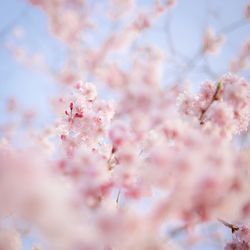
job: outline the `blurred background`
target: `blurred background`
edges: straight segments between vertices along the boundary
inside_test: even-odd
[[[20,0],[1,0],[0,6],[0,125],[11,120],[8,110],[16,106],[24,110],[26,116],[29,117],[36,113],[36,126],[42,127],[54,118],[51,106],[51,101],[64,87],[77,80],[92,81],[98,85],[104,98],[112,98],[112,89],[103,84],[84,68],[87,64],[88,52],[109,43],[109,37],[120,32],[125,32],[122,28],[130,24],[140,11],[152,9],[156,1],[150,0],[140,0],[134,1],[118,0],[119,4],[123,2],[135,2],[136,7],[128,7],[123,17],[117,19],[111,18],[109,14],[113,10],[110,6],[111,1],[114,8],[117,1],[101,0],[87,0],[87,11],[82,13],[88,17],[90,21],[86,28],[87,32],[79,35],[83,48],[64,37],[65,34],[57,34],[51,24],[57,22],[74,31],[74,18],[65,12],[50,16],[44,9],[37,6],[42,2],[49,2],[50,0],[34,0],[30,1]],[[129,68],[134,49],[141,46],[153,46],[161,49],[164,56],[162,85],[167,86],[178,84],[188,84],[194,89],[207,79],[215,81],[221,75],[231,70],[235,71],[249,80],[250,76],[249,65],[235,70],[232,63],[239,55],[250,37],[250,17],[246,17],[246,7],[250,2],[246,0],[178,0],[174,6],[156,20],[149,29],[145,29],[128,49],[117,49],[116,53],[111,55],[109,60],[117,63],[124,68]],[[209,28],[223,45],[216,53],[203,53],[204,40]],[[207,248],[198,245],[198,249],[220,249],[220,246],[214,246],[212,241],[207,243]],[[30,249],[32,239],[25,240],[26,249]],[[213,231],[213,227],[206,227],[207,232]],[[250,47],[249,45],[247,61],[249,63]],[[83,58],[84,63],[78,63]],[[93,30],[90,25],[96,26]],[[56,21],[52,19],[56,17]]]

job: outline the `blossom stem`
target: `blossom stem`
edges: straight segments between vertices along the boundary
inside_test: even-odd
[[[220,100],[222,96],[223,86],[222,82],[218,82],[217,87],[213,96],[213,97],[206,108],[201,111],[201,114],[199,118],[200,124],[201,125],[205,124],[204,123],[204,118],[206,113],[214,101],[216,101]]]
[[[218,219],[219,223],[220,222],[227,227],[231,229],[232,233],[233,233],[239,230],[239,227],[230,223],[227,222],[221,219]]]

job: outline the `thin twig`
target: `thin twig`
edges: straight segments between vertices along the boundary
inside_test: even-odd
[[[116,200],[117,207],[118,205],[118,204],[121,192],[121,189],[119,189]]]
[[[109,157],[107,163],[108,170],[109,170],[111,171],[119,162],[115,155],[116,150],[114,146],[113,146],[111,150],[110,156]]]
[[[204,118],[206,113],[214,101],[217,101],[221,99],[222,95],[223,87],[223,85],[220,81],[217,85],[217,87],[212,99],[211,100],[205,109],[203,109],[199,118],[200,124],[203,125],[204,123]]]
[[[165,28],[167,41],[169,45],[169,46],[172,56],[176,55],[176,51],[173,41],[171,30],[171,13],[169,13],[168,17],[165,24]]]
[[[221,219],[218,219],[219,223],[220,222],[227,227],[231,229],[232,233],[233,233],[239,230],[239,227],[230,223],[227,222]]]
[[[218,30],[218,33],[222,33],[227,34],[232,32],[243,26],[248,24],[248,23],[245,19],[241,19],[239,20],[238,20],[230,24],[225,26]]]

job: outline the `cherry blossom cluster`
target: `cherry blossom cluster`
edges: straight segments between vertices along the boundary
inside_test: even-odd
[[[90,83],[84,83],[78,82],[76,84],[74,93],[66,99],[60,98],[57,103],[62,107],[59,108],[64,109],[64,121],[60,127],[62,132],[61,136],[62,140],[67,141],[67,138],[70,137],[76,139],[88,141],[89,145],[92,142],[96,143],[98,140],[106,131],[109,123],[114,114],[112,103],[103,101],[97,99],[97,94],[96,89],[94,85]]]
[[[246,250],[250,249],[250,228],[247,226],[240,226],[242,227],[237,227],[235,232],[233,232],[233,241],[227,244],[224,249],[227,250]]]
[[[160,87],[156,87],[157,91],[161,91],[166,103],[163,108],[169,115],[159,120],[157,112],[144,119],[147,123],[146,127],[137,125],[136,116],[144,106],[144,102],[138,102],[137,106],[122,112],[119,105],[115,106],[97,96],[96,87],[91,83],[77,82],[72,88],[71,94],[59,98],[55,104],[60,116],[59,120],[54,123],[51,134],[43,134],[54,146],[52,151],[46,151],[44,145],[34,143],[31,148],[20,150],[13,148],[7,141],[2,143],[0,159],[1,182],[1,216],[10,216],[10,225],[4,229],[1,237],[11,237],[16,250],[20,249],[20,242],[23,235],[22,231],[13,224],[16,220],[30,224],[29,231],[35,226],[44,238],[43,245],[48,245],[49,249],[120,249],[124,250],[135,249],[167,249],[174,244],[165,240],[167,236],[161,236],[161,228],[168,226],[168,220],[174,219],[189,223],[196,221],[208,221],[219,217],[237,220],[246,218],[250,213],[248,196],[250,189],[248,182],[249,174],[247,156],[242,152],[236,152],[230,141],[212,130],[226,131],[225,122],[218,122],[219,118],[211,119],[217,115],[212,108],[215,101],[241,114],[248,103],[248,84],[245,80],[233,75],[227,75],[220,78],[220,84],[205,83],[197,99],[191,96],[202,112],[194,113],[196,107],[181,101],[182,114],[177,112],[174,100],[180,91],[173,90],[166,93],[169,97],[165,97]],[[133,204],[151,198],[150,208],[146,214],[142,214]],[[234,122],[239,134],[250,120],[247,115],[243,123],[238,118]],[[161,103],[157,99],[147,104],[148,112],[154,112]],[[186,115],[196,117],[196,121],[186,119]],[[164,195],[159,197],[154,195],[155,189]],[[40,157],[32,157],[39,149]],[[9,242],[1,241],[6,248]],[[227,210],[229,204],[233,205],[233,209]],[[141,93],[135,94],[135,99],[140,97]],[[135,236],[128,239],[129,232]],[[211,127],[205,126],[210,121]],[[220,149],[215,151],[215,145]]]
[[[203,84],[199,93],[195,95],[187,93],[182,94],[179,98],[179,109],[182,114],[186,116],[195,118],[201,125],[204,125],[205,129],[219,130],[222,135],[231,136],[247,129],[250,114],[249,83],[244,79],[232,74],[228,74],[223,76],[218,80],[217,84],[212,82],[206,82]]]

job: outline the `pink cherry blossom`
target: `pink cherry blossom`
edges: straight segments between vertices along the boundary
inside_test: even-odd
[[[228,74],[221,77],[218,81],[217,87],[211,83],[206,83],[202,86],[200,95],[182,94],[179,97],[179,109],[185,116],[196,117],[201,124],[211,125],[216,127],[223,132],[227,132],[228,135],[242,132],[247,129],[250,114],[249,109],[250,102],[248,93],[249,91],[249,85],[246,80],[235,75]]]
[[[212,54],[218,53],[224,41],[224,39],[223,35],[216,35],[214,30],[210,27],[206,30],[204,37],[203,46],[203,50],[205,53]]]
[[[226,245],[224,249],[227,250],[233,250],[231,249],[240,250],[246,250],[250,249],[250,231],[249,227],[244,225],[244,226],[239,227],[234,234],[234,240]]]
[[[250,17],[250,6],[248,3],[245,10],[245,16],[248,20]]]

